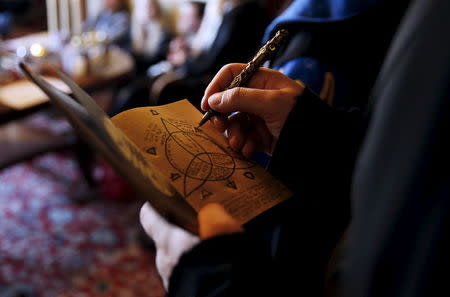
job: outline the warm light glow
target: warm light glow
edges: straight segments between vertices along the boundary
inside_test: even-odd
[[[30,48],[30,52],[32,56],[37,57],[41,57],[45,55],[46,51],[44,47],[42,45],[35,43]]]

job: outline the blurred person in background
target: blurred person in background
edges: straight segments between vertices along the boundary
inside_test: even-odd
[[[192,39],[199,27],[202,20],[205,5],[203,2],[194,0],[187,0],[182,2],[176,24],[178,36],[169,43],[169,49],[165,48],[165,43],[160,44],[161,48],[156,52],[167,50],[167,54],[164,60],[157,62],[146,69],[147,64],[137,65],[138,72],[136,78],[128,85],[120,90],[115,101],[115,105],[111,114],[116,114],[124,110],[137,107],[149,105],[149,90],[156,78],[176,67],[172,63],[177,64],[179,60],[184,60],[184,56],[188,54],[191,44]],[[163,40],[167,41],[165,37]]]
[[[176,24],[177,37],[170,42],[169,50],[166,60],[148,69],[148,74],[150,78],[155,78],[184,64],[192,49],[195,45],[195,36],[198,36],[198,31],[204,19],[205,5],[202,1],[192,0],[187,0],[182,2],[179,11],[179,13]],[[213,2],[217,0],[212,0]]]
[[[132,44],[132,50],[135,60],[137,75],[141,75],[152,65],[165,59],[167,55],[169,47],[169,44],[172,38],[172,34],[164,16],[158,0],[143,0],[141,3],[142,7],[136,7],[135,11],[135,15],[133,19],[131,28]]]
[[[192,48],[188,55],[182,60],[178,61],[177,66],[174,71],[159,79],[153,86],[150,99],[153,104],[164,104],[184,98],[188,98],[195,106],[199,107],[199,102],[203,91],[212,77],[223,65],[233,62],[247,62],[256,52],[261,42],[263,34],[269,20],[267,14],[257,1],[251,0],[216,0],[208,3],[203,20],[197,35],[194,39]]]
[[[126,0],[103,0],[104,6],[104,10],[100,12],[97,16],[86,21],[83,26],[83,32],[96,32],[97,38],[106,44],[114,44],[126,49],[130,49],[130,16],[127,7]]]

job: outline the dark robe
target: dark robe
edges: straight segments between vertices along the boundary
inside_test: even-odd
[[[446,0],[418,0],[413,2],[393,42],[371,97],[372,104],[367,113],[356,111],[341,111],[330,108],[308,90],[299,100],[284,128],[271,163],[271,172],[294,190],[296,196],[265,214],[266,218],[255,228],[249,225],[245,233],[218,237],[204,241],[182,256],[170,279],[169,296],[323,296],[324,276],[331,252],[351,219],[338,276],[342,296],[401,296],[447,296],[449,292],[445,270],[450,264],[450,176],[449,172],[450,102],[450,2]],[[268,242],[260,234],[260,230],[273,227],[279,230],[278,240]]]

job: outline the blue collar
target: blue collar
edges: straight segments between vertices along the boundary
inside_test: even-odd
[[[271,22],[271,23],[267,28],[264,35],[264,43],[284,24],[291,23],[299,23],[303,22],[312,23],[322,23],[340,21],[356,15],[380,2],[382,0],[294,0],[286,10]]]

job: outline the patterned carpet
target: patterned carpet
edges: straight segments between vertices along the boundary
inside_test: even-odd
[[[101,198],[83,205],[78,205],[68,200],[68,194],[81,184],[79,172],[69,153],[44,155],[29,162],[16,165],[0,172],[0,287],[7,285],[23,285],[31,289],[35,296],[51,297],[62,296],[90,297],[99,296],[142,297],[163,296],[164,292],[154,266],[154,255],[152,251],[142,248],[138,240],[139,234],[138,212],[142,202],[129,199],[121,202],[105,198]]]

